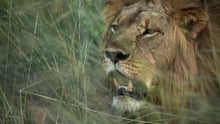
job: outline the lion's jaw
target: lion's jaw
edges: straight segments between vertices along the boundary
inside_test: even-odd
[[[145,90],[138,95],[142,95],[142,97],[140,98],[134,97],[127,95],[121,95],[117,93],[113,93],[112,105],[113,109],[120,113],[132,113],[137,111],[141,109],[146,103],[146,92],[145,88],[148,89],[152,88],[151,87],[151,78],[148,79],[150,80],[142,81],[138,81],[142,83],[144,85],[140,86]],[[136,85],[134,83],[138,84],[136,83],[138,82],[136,78],[135,76],[126,71],[126,68],[121,67],[119,63],[112,63],[109,59],[105,58],[104,63],[104,68],[106,72],[107,75],[111,75],[112,72],[117,73],[121,76],[121,77],[126,78],[127,81],[122,81],[121,79],[119,82],[117,78],[113,76],[112,82],[110,82],[113,86],[116,91],[120,89],[118,88],[123,88],[128,91],[130,91],[135,88],[132,86],[132,89],[129,83],[131,83],[133,84],[131,85]],[[138,85],[140,85],[139,83]],[[138,89],[137,87],[136,89]]]
[[[146,101],[144,100],[139,101],[127,96],[114,96],[113,99],[112,103],[112,107],[119,112],[122,113],[128,112],[131,113],[135,112],[141,109],[146,103]]]

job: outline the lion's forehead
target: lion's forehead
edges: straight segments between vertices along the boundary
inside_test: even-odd
[[[120,26],[120,24],[124,24],[129,23],[136,22],[141,19],[145,18],[145,19],[147,18],[151,20],[157,20],[159,19],[168,17],[164,11],[163,9],[157,9],[157,6],[155,10],[155,8],[145,8],[147,9],[133,8],[130,7],[128,8],[123,9],[115,19],[114,24],[115,22],[118,23]]]

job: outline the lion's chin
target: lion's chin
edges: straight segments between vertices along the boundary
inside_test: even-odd
[[[140,100],[140,101],[135,99],[128,96],[115,96],[113,97],[112,106],[117,112],[122,113],[131,113],[135,112],[139,110],[146,104],[145,100]]]

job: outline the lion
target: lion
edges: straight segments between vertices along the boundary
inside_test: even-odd
[[[104,50],[104,56],[103,65],[107,75],[108,87],[112,93],[112,108],[119,113],[126,115],[137,113],[144,109],[149,109],[148,105],[154,105],[161,112],[169,112],[173,115],[178,115],[182,116],[183,110],[202,112],[211,110],[211,106],[217,106],[217,104],[219,86],[218,82],[219,74],[219,57],[218,50],[220,47],[218,35],[219,31],[219,21],[217,1],[212,1],[209,3],[205,1],[195,0],[108,0],[105,5],[103,14],[107,24],[107,29],[103,36]],[[180,123],[181,118],[177,118],[165,121],[169,123]],[[195,115],[195,119],[199,120]],[[186,124],[186,121],[181,122]],[[201,118],[205,120],[202,115]]]

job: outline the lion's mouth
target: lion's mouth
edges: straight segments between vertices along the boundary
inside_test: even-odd
[[[143,82],[132,79],[127,77],[121,73],[117,71],[113,71],[108,74],[109,84],[111,84],[113,97],[113,104],[112,102],[113,107],[114,107],[120,111],[129,111],[131,112],[139,109],[145,100],[147,96],[146,87]]]
[[[110,82],[113,86],[113,95],[116,96],[127,96],[137,100],[141,100],[146,98],[147,94],[146,91],[146,87],[145,87],[143,82],[132,79],[131,79],[127,77],[121,73],[116,71],[109,73],[110,81]]]

